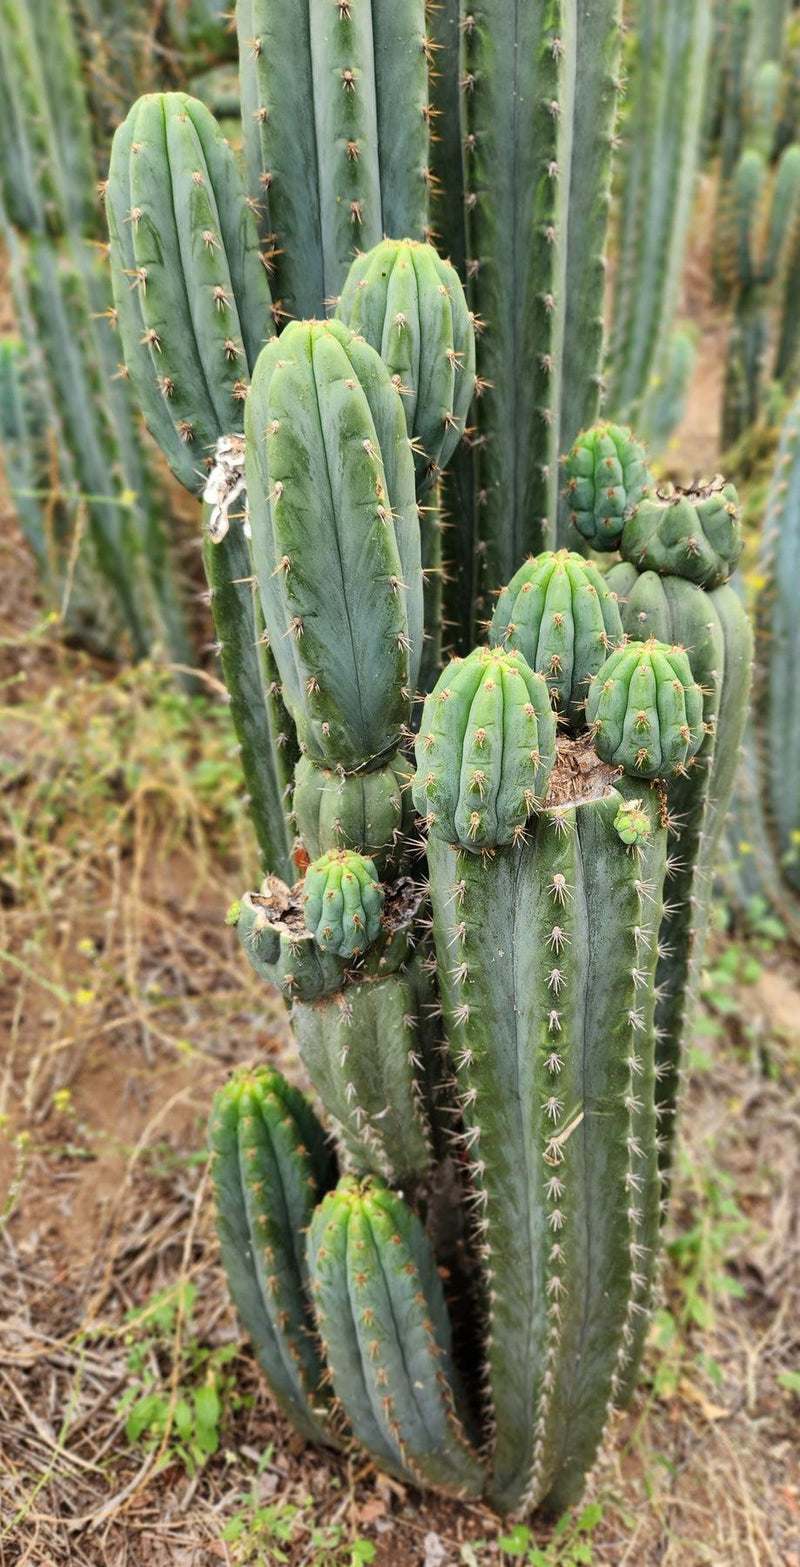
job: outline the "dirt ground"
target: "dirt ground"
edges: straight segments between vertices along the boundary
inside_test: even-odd
[[[249,1562],[307,1567],[476,1567],[504,1561],[724,1567],[800,1567],[800,963],[768,919],[749,932],[715,934],[692,1048],[677,1190],[643,1384],[631,1413],[617,1418],[582,1511],[560,1529],[534,1518],[528,1536],[512,1535],[486,1509],[443,1503],[386,1480],[362,1459],[329,1458],[304,1445],[277,1416],[229,1308],[213,1230],[203,1138],[210,1097],[235,1063],[269,1058],[299,1077],[282,1013],[249,972],[223,916],[229,903],[253,880],[255,853],[241,802],[225,712],[182,703],[152,668],[116,678],[58,640],[36,603],[30,563],[6,511],[0,522],[0,974],[0,1567],[204,1567]],[[705,322],[701,366],[679,442],[687,471],[714,468],[722,328],[690,268],[685,308]],[[202,1386],[219,1394],[218,1447],[198,1468],[185,1464],[175,1413]],[[152,1395],[165,1418],[152,1442],[130,1439],[121,1402],[133,1385]]]

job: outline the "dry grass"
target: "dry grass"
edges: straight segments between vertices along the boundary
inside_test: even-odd
[[[202,1149],[210,1094],[234,1062],[269,1054],[297,1074],[281,1012],[248,972],[223,921],[226,904],[252,879],[253,845],[240,802],[226,714],[210,702],[190,706],[151,668],[113,678],[40,625],[25,554],[5,523],[0,648],[3,753],[0,780],[0,946],[5,978],[0,1007],[5,1044],[0,1069],[0,1554],[1,1567],[194,1566],[245,1559],[221,1534],[231,1517],[252,1518],[251,1487],[272,1518],[273,1537],[252,1560],[302,1567],[347,1567],[352,1539],[374,1542],[378,1567],[499,1563],[498,1524],[484,1509],[444,1504],[385,1481],[366,1462],[326,1459],[297,1440],[274,1412],[244,1346],[226,1371],[220,1450],[191,1476],[180,1460],[173,1419],[186,1382],[217,1364],[207,1356],[238,1339],[217,1258]],[[797,1399],[779,1378],[796,1367],[800,1333],[800,1058],[798,969],[782,947],[753,938],[732,948],[719,940],[698,1036],[664,1290],[643,1388],[634,1411],[619,1420],[591,1490],[600,1507],[578,1537],[532,1526],[546,1563],[570,1563],[576,1538],[596,1563],[800,1565]],[[145,1373],[159,1390],[174,1428],[149,1452],[128,1443],[118,1405],[131,1380],[131,1340],[144,1344]],[[127,1316],[167,1290],[179,1302],[187,1280],[197,1288],[193,1311],[173,1311],[165,1334],[136,1333]]]

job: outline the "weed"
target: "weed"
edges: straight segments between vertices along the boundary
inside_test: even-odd
[[[195,1286],[183,1280],[175,1286],[156,1295],[145,1306],[129,1312],[126,1317],[129,1329],[126,1338],[131,1383],[118,1405],[118,1414],[124,1417],[127,1440],[150,1451],[164,1444],[161,1468],[178,1461],[191,1476],[219,1449],[221,1428],[226,1418],[248,1403],[237,1391],[236,1382],[228,1366],[237,1353],[236,1343],[212,1348],[201,1346],[191,1332],[191,1318],[196,1296]],[[179,1312],[184,1322],[175,1396],[175,1377],[162,1373],[162,1361],[174,1343],[176,1322]]]
[[[337,1523],[326,1524],[315,1521],[314,1512],[317,1505],[310,1496],[294,1502],[284,1498],[264,1499],[260,1482],[272,1460],[274,1448],[270,1444],[259,1463],[251,1490],[240,1497],[240,1505],[222,1532],[222,1540],[231,1545],[235,1567],[271,1567],[290,1562],[292,1549],[303,1543],[303,1561],[309,1567],[365,1567],[375,1559],[375,1545],[368,1540],[348,1537],[344,1526]]]

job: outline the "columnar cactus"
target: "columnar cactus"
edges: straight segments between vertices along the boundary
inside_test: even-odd
[[[600,391],[604,257],[620,35],[617,0],[577,8],[573,17],[560,3],[513,9],[502,0],[485,0],[463,17],[462,108],[467,269],[472,307],[486,329],[478,339],[478,374],[492,388],[477,404],[476,543],[480,543],[480,586],[487,591],[510,578],[525,553],[542,549],[550,540],[557,509],[558,461],[578,433],[597,413]],[[437,171],[443,180],[461,180],[460,170],[448,166]]]
[[[363,1182],[345,1178],[316,1211],[309,1236],[309,1257],[316,1318],[328,1358],[334,1390],[348,1411],[354,1435],[378,1463],[406,1479],[418,1480],[459,1496],[479,1496],[484,1480],[482,1464],[465,1431],[464,1399],[452,1357],[450,1323],[435,1262],[424,1228],[399,1195],[374,1178]]]
[[[4,106],[0,136],[0,243],[5,253],[15,315],[41,391],[49,442],[58,472],[58,503],[64,525],[44,579],[71,630],[112,657],[143,656],[162,642],[177,665],[192,663],[173,575],[163,517],[164,495],[154,481],[140,435],[131,391],[119,374],[119,347],[112,326],[111,294],[99,246],[102,226],[90,111],[82,75],[77,20],[59,0],[2,0],[0,7],[0,92]],[[80,580],[81,610],[57,588],[67,577]]]
[[[241,571],[258,592],[253,638],[269,653],[296,746],[293,846],[285,836],[279,870],[232,908],[230,920],[256,972],[285,997],[301,1059],[326,1112],[345,1176],[335,1189],[307,1111],[279,1080],[246,1074],[224,1093],[212,1120],[222,1244],[235,1298],[281,1403],[307,1437],[360,1444],[392,1474],[513,1512],[540,1504],[559,1511],[579,1494],[613,1409],[631,1396],[646,1334],[686,997],[698,961],[693,916],[729,787],[748,659],[722,582],[737,554],[735,498],[723,489],[652,500],[641,447],[615,425],[585,432],[599,401],[603,251],[620,26],[616,0],[576,8],[484,2],[467,15],[447,3],[428,43],[422,0],[240,0],[237,14],[250,185],[246,201],[226,148],[199,109],[177,100],[144,101],[119,135],[120,180],[111,193],[118,279],[133,271],[131,365],[177,465],[175,413],[211,459],[207,553],[234,533],[233,504],[247,493],[246,524],[235,530]],[[415,777],[407,757],[424,655],[425,492],[456,457],[472,390],[472,324],[460,283],[428,244],[429,65],[441,40],[452,72],[460,23],[459,81],[433,85],[438,106],[460,98],[458,135],[443,126],[455,189],[464,190],[466,293],[478,319],[482,396],[460,481],[466,502],[455,551],[464,633],[474,620],[473,592],[505,583],[485,648],[467,648],[434,682],[418,724]],[[560,452],[572,447],[575,485],[561,508],[561,529],[623,553],[616,580],[567,550],[519,562],[557,524]],[[195,397],[183,360],[174,359],[174,408],[157,405],[157,357],[193,354],[202,380]],[[159,218],[156,169],[174,174],[175,205]],[[451,1290],[467,1290],[467,1310],[450,1313],[438,1271],[443,1262]],[[664,624],[638,626],[652,582]],[[339,320],[284,318],[321,312],[340,293]],[[686,864],[667,853],[670,831],[688,847]],[[241,354],[229,359],[217,305]],[[167,130],[153,160],[150,120]],[[422,836],[409,842],[411,799]],[[263,263],[275,271],[271,309]]]
[[[275,1072],[261,1069],[237,1076],[216,1096],[211,1114],[210,1131],[218,1233],[230,1288],[241,1318],[254,1343],[256,1354],[279,1405],[305,1437],[337,1447],[330,1395],[321,1385],[323,1367],[320,1348],[314,1337],[307,1285],[308,1278],[304,1234],[316,1205],[335,1184],[335,1165],[322,1129],[306,1099]]]
[[[611,1402],[618,1401],[641,1349],[657,1235],[659,1194],[655,1142],[653,984],[666,848],[657,795],[639,783],[625,794],[610,782],[613,775],[598,764],[582,789],[532,820],[527,842],[498,851],[492,860],[458,851],[431,836],[429,862],[440,985],[463,1118],[488,1320],[488,1383],[494,1431],[490,1497],[504,1511],[533,1505],[547,1496],[558,1510],[575,1498],[602,1436]],[[647,815],[648,833],[633,849],[615,824],[628,797],[636,798]]]
[[[786,417],[770,486],[754,579],[738,585],[744,596],[754,596],[755,642],[755,689],[753,706],[745,737],[745,753],[738,773],[731,817],[726,826],[727,857],[734,867],[733,894],[738,904],[761,898],[775,909],[793,940],[800,943],[800,789],[797,754],[800,719],[797,684],[794,674],[798,634],[796,598],[798,562],[800,555],[800,404],[796,401]]]
[[[702,141],[712,37],[712,0],[664,0],[657,6],[638,0],[630,8],[630,58],[626,60],[628,83],[622,114],[618,255],[614,281],[607,407],[616,419],[634,419],[653,379],[663,374],[680,289]]]
[[[307,754],[323,765],[352,772],[388,761],[397,748],[416,686],[422,649],[423,614],[420,545],[413,466],[400,396],[377,352],[339,323],[291,323],[260,357],[246,408],[247,474],[254,566],[267,630],[281,677],[284,696]]]
[[[425,620],[426,640],[421,677],[422,689],[429,689],[440,669],[442,649],[442,578],[453,570],[449,558],[443,565],[442,520],[438,490],[433,490],[464,434],[475,385],[475,331],[461,283],[453,267],[441,259],[432,245],[388,240],[353,261],[337,306],[337,317],[366,339],[380,354],[401,394],[409,436],[413,443],[420,510],[422,561],[425,578]]]
[[[236,16],[239,41],[242,120],[250,190],[260,209],[262,234],[273,248],[277,298],[287,317],[318,316],[338,296],[355,252],[376,245],[384,234],[421,240],[428,237],[430,192],[428,49],[424,0],[345,0],[340,4],[319,0],[292,0],[277,6],[269,0],[238,0]]]

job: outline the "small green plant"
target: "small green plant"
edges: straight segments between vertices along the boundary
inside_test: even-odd
[[[191,1477],[220,1446],[220,1430],[226,1418],[246,1405],[246,1399],[237,1391],[236,1380],[229,1367],[238,1350],[234,1343],[211,1348],[201,1345],[192,1330],[192,1317],[196,1296],[195,1285],[184,1280],[157,1294],[144,1306],[127,1313],[128,1368],[131,1381],[116,1409],[125,1422],[125,1433],[130,1443],[148,1450],[162,1448],[161,1468],[179,1462]],[[165,1362],[175,1341],[179,1313],[183,1323],[177,1379],[171,1378]]]
[[[733,1176],[710,1166],[692,1171],[690,1197],[693,1222],[666,1243],[671,1263],[670,1308],[659,1309],[654,1315],[654,1336],[660,1356],[653,1385],[656,1396],[668,1399],[674,1395],[685,1366],[689,1336],[695,1327],[707,1334],[713,1329],[718,1306],[723,1296],[743,1297],[743,1285],[727,1270],[727,1261],[734,1251],[740,1251],[750,1223],[737,1202]],[[702,1353],[695,1362],[714,1385],[722,1384],[723,1373],[711,1353]]]
[[[519,1564],[523,1567],[583,1567],[595,1560],[590,1537],[604,1518],[604,1508],[600,1502],[592,1502],[578,1512],[570,1511],[563,1514],[556,1525],[550,1540],[546,1545],[538,1545],[530,1528],[519,1523],[507,1534],[500,1537],[499,1544],[502,1560]],[[470,1567],[469,1558],[464,1559]]]
[[[273,1458],[274,1444],[270,1444],[258,1464],[250,1490],[240,1497],[240,1505],[223,1530],[220,1538],[232,1548],[232,1558],[237,1567],[269,1563],[275,1567],[291,1561],[291,1550],[302,1538],[304,1549],[303,1560],[313,1567],[366,1567],[375,1557],[375,1544],[365,1539],[348,1539],[345,1527],[340,1524],[317,1523],[314,1519],[315,1504],[310,1497],[296,1503],[279,1497],[264,1499],[261,1481]]]

